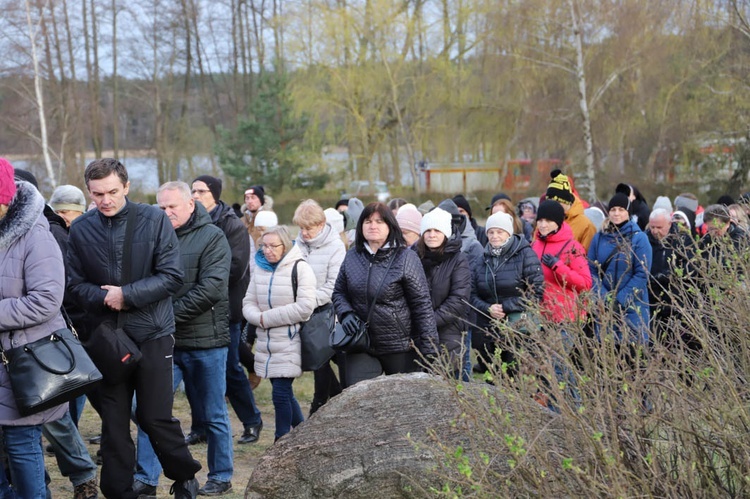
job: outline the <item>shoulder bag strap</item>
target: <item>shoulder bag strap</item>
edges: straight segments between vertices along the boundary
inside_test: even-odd
[[[298,281],[298,272],[297,267],[300,260],[296,260],[293,267],[292,271],[291,278],[293,292],[293,296],[295,303],[297,299]]]
[[[387,274],[391,267],[393,262],[396,258],[396,254],[399,250],[398,248],[394,251],[394,255],[391,257],[387,268],[376,293],[369,310],[366,322],[369,324],[374,308],[376,302],[382,289],[384,283],[387,278]]]
[[[137,219],[137,204],[128,201],[128,212],[126,222],[126,227],[123,252],[121,279],[121,286],[130,283],[131,278],[132,256],[132,246],[133,236]],[[124,315],[121,311],[118,315],[118,328],[122,328],[124,324]]]

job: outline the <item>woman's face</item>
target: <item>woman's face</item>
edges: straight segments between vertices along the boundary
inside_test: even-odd
[[[419,234],[415,232],[407,230],[402,230],[402,234],[407,245],[408,246],[410,246],[416,242],[419,238]]]
[[[559,227],[557,223],[553,221],[546,219],[537,219],[537,228],[541,236],[545,236],[559,229]]]
[[[627,210],[619,206],[615,206],[609,210],[609,217],[610,221],[616,225],[618,225],[628,220],[629,218],[629,214]]]
[[[280,261],[284,254],[284,246],[281,241],[281,240],[277,234],[267,234],[262,237],[263,253],[266,259],[270,263],[276,263]]]
[[[507,213],[507,211],[505,207],[502,203],[498,203],[493,206],[491,210],[491,214],[494,214],[498,212]]]
[[[443,243],[447,237],[443,233],[438,230],[434,229],[429,229],[424,232],[423,236],[425,246],[431,249],[435,249],[440,247]]]
[[[366,241],[371,245],[381,246],[385,244],[390,232],[387,224],[381,217],[379,213],[375,212],[363,222],[363,234]]]
[[[306,227],[300,226],[300,233],[304,241],[309,241],[313,239],[319,235],[325,225],[325,222],[319,224]]]
[[[488,240],[491,246],[496,247],[502,246],[510,237],[510,234],[504,230],[497,228],[490,228],[487,233]]]

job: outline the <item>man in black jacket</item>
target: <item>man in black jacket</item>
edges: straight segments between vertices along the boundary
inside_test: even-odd
[[[106,497],[136,497],[133,487],[135,448],[130,433],[130,417],[133,394],[137,401],[137,416],[139,423],[151,440],[167,477],[174,480],[173,493],[180,498],[193,498],[197,496],[198,484],[194,474],[202,467],[191,455],[183,436],[179,421],[172,416],[173,392],[173,351],[175,327],[171,296],[179,291],[183,280],[177,237],[166,215],[157,208],[128,201],[129,182],[126,168],[116,159],[106,158],[93,161],[85,170],[85,183],[96,208],[79,217],[71,227],[67,257],[69,262],[68,289],[80,306],[87,311],[83,334],[91,334],[97,325],[106,320],[117,320],[119,314],[124,314],[124,330],[140,347],[142,358],[133,373],[122,382],[108,384],[101,393],[102,437],[101,445],[102,455],[101,488]],[[127,249],[124,244],[127,216],[130,210],[137,210],[132,243]],[[122,282],[122,260],[125,251],[132,251],[131,278],[127,284]]]
[[[183,182],[169,182],[162,185],[157,192],[157,204],[167,214],[178,237],[183,270],[185,274],[183,286],[173,297],[176,328],[174,354],[174,387],[184,380],[188,400],[196,422],[205,428],[208,445],[208,480],[198,495],[221,495],[232,489],[233,461],[232,434],[225,398],[226,386],[225,367],[229,343],[227,286],[232,252],[222,231],[211,223],[211,219],[203,206],[193,200],[189,186]],[[138,447],[138,467],[135,479],[144,484],[141,494],[147,495],[156,494],[155,488],[161,471],[148,441],[139,432]]]
[[[208,175],[201,175],[192,182],[192,197],[206,208],[213,223],[223,231],[229,243],[232,253],[232,258],[229,277],[229,332],[231,341],[227,358],[226,375],[226,394],[238,418],[242,423],[245,430],[237,443],[243,444],[257,442],[263,425],[260,412],[256,406],[251,386],[240,363],[240,346],[242,330],[242,303],[250,281],[250,243],[246,226],[235,214],[232,208],[220,200],[222,189],[222,180]],[[193,426],[188,439],[188,443],[195,443],[204,437],[205,431],[197,426],[193,417]]]

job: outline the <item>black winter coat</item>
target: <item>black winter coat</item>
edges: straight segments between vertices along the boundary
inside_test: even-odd
[[[213,225],[207,211],[200,203],[196,203],[194,213],[184,225],[175,230],[180,244],[180,253],[185,282],[173,298],[174,315],[176,324],[175,349],[192,350],[226,347],[230,344],[228,324],[228,283],[231,260],[231,252],[225,235],[219,228]]]
[[[525,299],[535,299],[539,304],[543,301],[544,277],[540,262],[536,254],[522,235],[515,234],[503,249],[502,254],[497,257],[490,255],[490,244],[486,247],[483,259],[476,262],[472,270],[473,284],[471,299],[472,304],[477,310],[477,325],[483,329],[489,329],[490,321],[488,309],[492,304],[501,303],[505,314],[526,311]]]
[[[166,214],[156,207],[127,201],[126,205],[115,215],[107,217],[97,210],[91,210],[76,219],[71,226],[68,244],[68,278],[67,287],[80,307],[88,312],[84,321],[85,334],[89,334],[104,320],[117,320],[117,314],[103,304],[107,291],[100,289],[102,285],[121,285],[122,262],[127,214],[130,209],[136,209],[138,213],[131,247],[132,255],[131,282],[122,286],[126,308],[124,329],[135,342],[140,343],[175,333],[174,317],[171,296],[181,288],[183,278],[177,237]]]
[[[228,283],[229,289],[229,323],[238,323],[243,321],[242,308],[242,303],[251,279],[249,263],[250,255],[250,242],[246,227],[240,218],[238,218],[233,209],[222,201],[218,201],[217,205],[210,213],[212,222],[223,231],[231,249],[231,264]]]
[[[340,322],[348,313],[356,313],[361,320],[366,321],[373,298],[383,282],[369,325],[370,341],[370,351],[375,355],[406,352],[410,350],[412,341],[423,355],[433,355],[437,352],[438,336],[427,283],[421,263],[416,253],[404,247],[382,248],[373,256],[365,248],[360,252],[355,247],[348,251],[339,272],[332,297],[334,307]],[[394,259],[386,275],[391,257]]]
[[[677,224],[673,223],[670,228],[669,234],[661,241],[657,240],[648,229],[646,233],[652,249],[652,262],[649,277],[649,295],[652,308],[660,304],[667,305],[671,304],[675,284],[679,278],[676,273],[679,268],[685,276],[688,271],[688,264],[695,252],[695,244],[688,232],[680,229]]]
[[[465,320],[470,309],[469,302],[471,295],[471,273],[466,255],[461,252],[461,239],[455,237],[448,240],[444,248],[443,259],[434,260],[434,253],[428,251],[422,261],[429,288],[439,339],[439,345],[447,349],[452,358],[461,355],[463,342],[461,333],[465,328]]]

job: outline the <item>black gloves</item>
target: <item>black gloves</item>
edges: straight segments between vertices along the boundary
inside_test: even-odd
[[[559,262],[560,258],[551,254],[543,254],[541,259],[542,263],[550,268],[552,268]]]
[[[355,313],[349,313],[342,319],[341,324],[342,328],[346,335],[351,336],[355,335],[358,328],[358,319]]]

